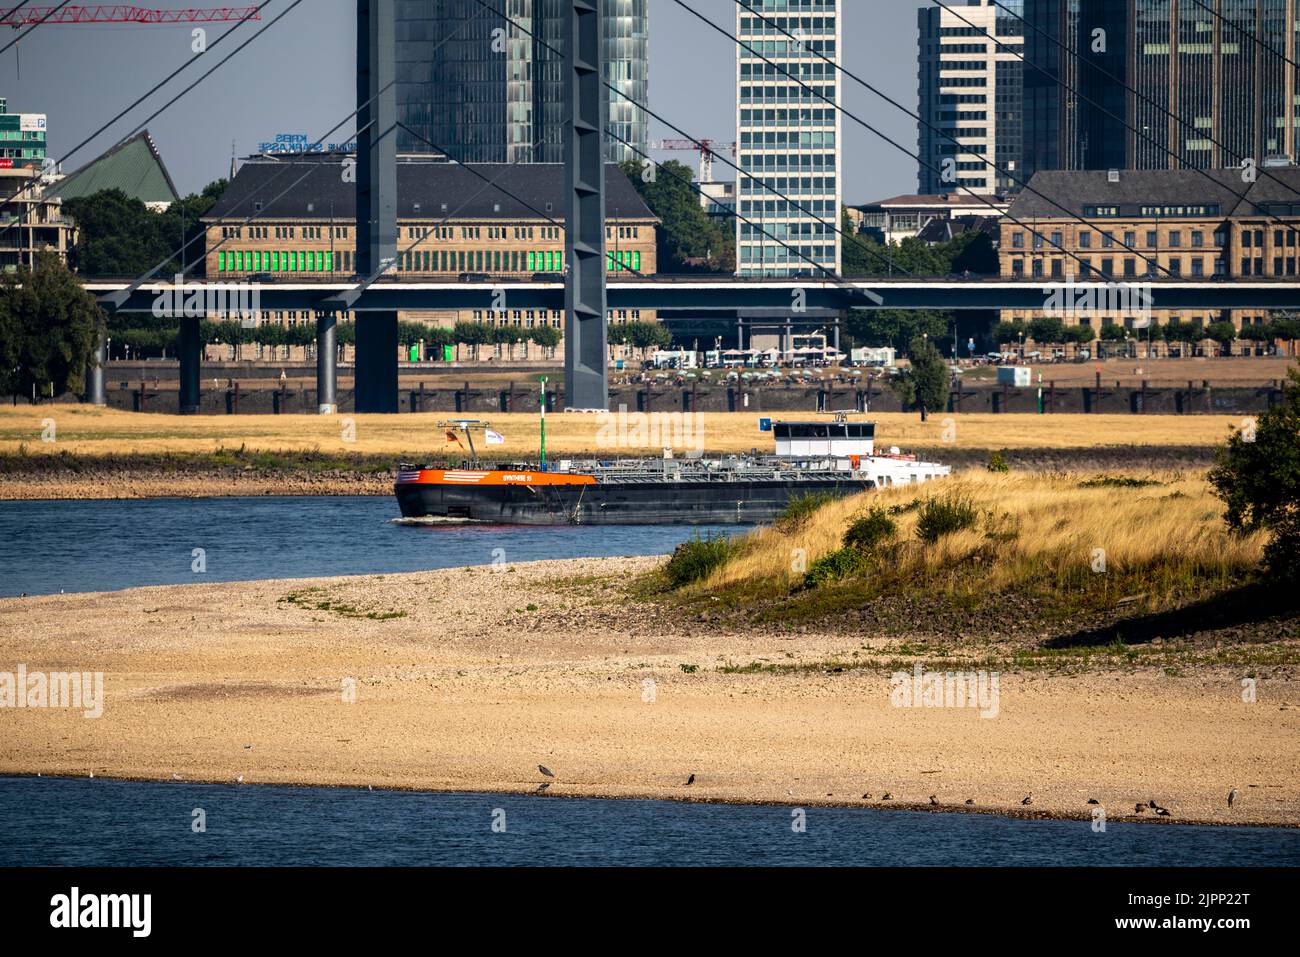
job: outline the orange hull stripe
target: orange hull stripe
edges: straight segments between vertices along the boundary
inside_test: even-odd
[[[516,485],[525,486],[556,485],[597,485],[595,476],[582,474],[520,471],[516,472],[473,470],[437,470],[421,469],[418,478],[400,484],[430,484],[464,486],[495,486]]]

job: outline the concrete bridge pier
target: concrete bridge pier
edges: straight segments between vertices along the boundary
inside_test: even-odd
[[[360,413],[395,413],[399,412],[398,389],[398,314],[394,312],[366,312],[358,315],[356,326],[355,370],[355,410]]]
[[[185,316],[179,320],[178,350],[179,366],[179,413],[183,415],[198,414],[200,406],[201,345],[200,340],[200,317]]]
[[[105,365],[107,360],[107,347],[105,331],[101,329],[98,337],[96,346],[86,370],[86,403],[101,407],[106,406]]]
[[[337,413],[337,342],[336,315],[331,312],[323,312],[316,315],[316,376],[318,407],[318,413],[324,415]]]

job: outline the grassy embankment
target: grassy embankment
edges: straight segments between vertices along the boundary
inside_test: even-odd
[[[900,655],[1018,667],[1159,664],[1171,669],[1194,663],[1264,666],[1300,663],[1294,602],[1259,583],[1257,570],[1266,536],[1233,534],[1222,523],[1223,508],[1200,475],[1159,473],[1146,476],[1028,475],[971,471],[941,483],[797,507],[777,524],[731,540],[699,540],[682,547],[667,568],[646,584],[646,592],[711,620],[752,622],[795,631],[835,628],[887,639],[865,644],[852,661],[818,663],[818,667],[873,667]]]

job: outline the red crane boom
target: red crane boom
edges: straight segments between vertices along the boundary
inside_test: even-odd
[[[151,9],[130,5],[104,5],[82,6],[70,4],[61,8],[55,6],[25,7],[11,14],[0,16],[0,26],[18,28],[40,24],[90,24],[117,23],[162,24],[215,22],[246,20],[261,20],[257,5],[237,7],[193,8],[174,10]]]

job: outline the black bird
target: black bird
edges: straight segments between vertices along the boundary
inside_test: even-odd
[[[687,783],[686,781],[686,786],[689,786],[693,784],[695,780],[695,776],[692,772],[688,778]]]
[[[555,777],[554,773],[544,766],[539,764],[538,767],[539,772],[548,777],[554,778]]]
[[[1169,811],[1162,807],[1157,807],[1156,812],[1157,816],[1166,817],[1171,816]]]
[[[974,805],[975,802],[971,799],[967,799],[965,802],[966,805]]]
[[[1141,814],[1146,810],[1146,806],[1141,803],[1135,804],[1135,814]]]
[[[1086,803],[1089,805],[1098,805],[1099,801],[1093,798],[1089,798]]]
[[[937,799],[936,795],[932,794],[929,799],[930,806],[937,806],[939,803]]]
[[[869,800],[873,797],[870,792],[862,794],[862,800]]]
[[[892,793],[887,792],[882,795],[882,800],[889,801],[887,800],[892,800]]]
[[[1032,794],[1028,794],[1021,802],[1022,805],[1027,806],[1032,805],[1033,801]]]
[[[536,790],[536,793],[542,793],[546,791],[550,786],[549,782],[544,782],[539,784]]]

